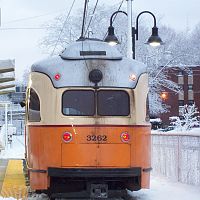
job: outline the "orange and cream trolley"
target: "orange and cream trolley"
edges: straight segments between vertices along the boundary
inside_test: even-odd
[[[115,47],[111,47],[107,43],[93,39],[84,39],[76,42],[70,45],[59,55],[37,63],[32,66],[28,85],[26,103],[26,158],[27,162],[31,189],[38,191],[45,191],[49,193],[52,199],[57,195],[69,197],[89,196],[91,198],[105,198],[109,197],[113,194],[126,189],[133,191],[149,187],[151,165],[150,160],[150,124],[147,119],[146,110],[146,104],[148,89],[148,77],[145,65],[137,61],[123,57]]]

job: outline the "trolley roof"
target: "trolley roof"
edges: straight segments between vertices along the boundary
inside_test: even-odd
[[[31,72],[38,72],[43,73],[50,77],[55,88],[81,86],[90,87],[95,85],[89,79],[89,73],[94,69],[98,69],[102,72],[103,76],[102,80],[98,84],[99,87],[116,87],[135,88],[138,80],[141,74],[146,73],[146,66],[142,63],[135,60],[123,57],[116,47],[112,47],[108,44],[104,42],[97,40],[93,40],[87,39],[82,41],[78,41],[68,46],[59,56],[55,56],[42,61],[40,61],[32,65]],[[56,81],[55,77],[56,73],[60,75],[60,79]],[[131,76],[135,78],[135,80],[131,80]]]

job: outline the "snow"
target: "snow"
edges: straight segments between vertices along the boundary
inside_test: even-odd
[[[150,122],[161,122],[163,121],[159,118],[154,118],[156,119],[150,119]]]
[[[179,106],[180,117],[173,117],[175,116],[168,118],[172,121],[171,123],[175,128],[175,130],[182,131],[184,132],[185,131],[189,130],[194,127],[198,127],[200,125],[200,121],[197,119],[200,117],[196,115],[199,113],[199,112],[195,104],[191,105],[187,105],[187,104],[183,106],[182,105],[181,110]]]
[[[24,159],[25,150],[24,141],[24,135],[16,136],[14,134],[13,138],[13,142],[10,144],[8,144],[8,145],[5,149],[1,151],[0,155],[0,159]]]
[[[179,183],[177,182],[172,182],[167,179],[163,177],[152,177],[151,180],[151,189],[143,189],[139,191],[135,192],[129,192],[129,195],[133,197],[133,199],[131,200],[199,200],[200,198],[200,187],[197,187]]]
[[[190,130],[180,131],[176,129],[165,132],[162,131],[158,129],[159,130],[151,130],[151,133],[157,135],[155,134],[160,135],[180,135],[189,136],[187,135],[192,136],[200,136],[200,128],[193,128]]]

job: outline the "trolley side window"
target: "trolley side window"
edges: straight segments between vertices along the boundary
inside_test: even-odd
[[[32,122],[37,122],[41,121],[40,112],[40,101],[38,96],[34,89],[31,88],[30,91],[29,107],[28,108],[28,120]]]
[[[64,115],[71,116],[93,116],[95,113],[95,95],[93,91],[91,90],[70,90],[63,93],[62,102],[62,111]]]
[[[130,113],[130,102],[128,93],[124,91],[106,90],[102,90],[98,92],[97,101],[98,106],[97,111],[98,109],[98,115],[105,116],[128,116]]]

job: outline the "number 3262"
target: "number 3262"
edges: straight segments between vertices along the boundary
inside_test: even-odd
[[[94,141],[103,142],[107,141],[107,136],[105,135],[87,135],[87,141]]]

